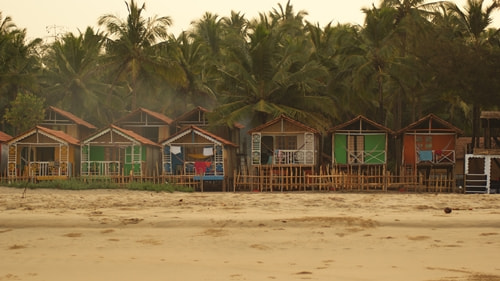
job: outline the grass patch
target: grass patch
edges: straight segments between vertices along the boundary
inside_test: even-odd
[[[88,181],[80,179],[66,179],[68,180],[38,181],[40,182],[22,181],[14,181],[7,184],[8,187],[23,188],[36,189],[43,188],[50,189],[73,190],[111,189],[123,189],[143,191],[168,192],[194,192],[193,188],[186,186],[167,183],[136,182],[121,184],[116,183],[109,179],[103,179]]]

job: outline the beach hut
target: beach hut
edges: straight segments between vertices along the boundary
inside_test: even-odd
[[[209,123],[208,116],[212,111],[200,106],[198,106],[186,112],[174,119],[172,128],[173,128],[172,133],[176,133],[183,130],[188,127],[195,126],[232,142],[236,144],[241,145],[240,141],[241,139],[241,130],[245,127],[239,123],[235,123],[233,127],[225,126],[215,126]]]
[[[81,175],[96,177],[102,176],[106,177],[123,175],[130,176],[151,176],[155,174],[159,174],[160,155],[160,145],[132,131],[124,129],[114,125],[112,125],[97,132],[85,139],[81,143]]]
[[[248,131],[251,137],[251,165],[256,166],[271,165],[291,165],[312,168],[318,164],[319,146],[319,131],[284,115],[282,115],[277,118]]]
[[[388,140],[393,133],[390,129],[371,120],[361,115],[359,115],[352,120],[336,126],[329,130],[332,140],[332,165],[339,170],[345,171],[349,173],[354,172],[365,172],[366,169],[376,170],[380,173],[385,173],[387,166],[387,158]]]
[[[71,113],[58,108],[53,106],[49,106],[46,110],[44,120],[39,124],[40,126],[54,130],[61,131],[79,140],[83,139],[96,131],[97,129],[95,126],[76,116]]]
[[[464,184],[465,192],[470,193],[500,193],[500,154],[499,133],[500,125],[500,111],[482,111],[480,117],[480,122],[483,135],[479,142],[470,144],[470,149],[466,150],[464,169]]]
[[[134,132],[139,135],[144,137],[156,143],[158,143],[162,140],[166,138],[170,135],[170,127],[172,124],[173,120],[163,114],[156,112],[143,108],[137,108],[137,109],[115,122],[114,121],[114,125]]]
[[[232,142],[196,126],[189,126],[161,142],[163,157],[163,173],[167,175],[192,175],[194,180],[199,180],[215,182],[219,182],[224,191],[226,183],[230,181],[236,166],[236,151],[237,145]]]
[[[77,139],[63,132],[50,129],[40,126],[36,126],[30,130],[11,139],[8,143],[9,150],[8,161],[8,177],[27,177],[34,178],[41,180],[64,179],[74,175],[79,168],[79,153],[80,147]]]
[[[444,177],[452,184],[455,178],[454,168],[456,163],[456,138],[464,132],[451,124],[433,114],[429,114],[397,132],[398,136],[402,138],[403,147],[402,148],[402,165],[401,174],[412,174],[416,176],[423,175],[423,180],[428,183],[431,178]]]
[[[0,132],[0,176],[4,176],[7,175],[7,171],[8,153],[8,146],[7,142],[13,138],[9,135],[1,131]]]

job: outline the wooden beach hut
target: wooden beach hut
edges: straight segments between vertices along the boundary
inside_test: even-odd
[[[113,123],[117,126],[134,132],[139,135],[144,137],[156,143],[158,143],[162,140],[169,137],[170,133],[170,128],[172,124],[173,120],[163,114],[156,112],[143,108],[139,108]]]
[[[63,132],[50,129],[40,126],[36,126],[30,130],[11,139],[8,143],[9,148],[8,163],[8,176],[13,178],[18,177],[29,177],[38,180],[64,179],[75,175],[79,168],[79,153],[80,151],[79,140]]]
[[[483,135],[477,143],[472,143],[466,151],[464,167],[464,188],[466,193],[500,193],[500,144],[499,139],[500,135],[499,131],[500,127],[500,111],[482,111],[480,117],[480,122]]]
[[[226,185],[230,182],[236,167],[236,144],[212,133],[196,126],[189,126],[161,142],[163,157],[162,166],[164,175],[190,175],[195,181],[207,181],[212,183],[221,187],[224,192]]]
[[[281,115],[276,118],[252,129],[248,131],[250,138],[250,157],[246,162],[250,164],[248,171],[245,169],[240,169],[236,179],[235,189],[249,189],[255,191],[291,190],[293,189],[297,190],[311,188],[314,183],[310,177],[315,174],[319,167],[320,143],[320,135],[319,131],[285,115]]]
[[[8,153],[8,146],[7,142],[13,138],[9,135],[1,131],[0,132],[0,177],[6,176],[7,174]]]
[[[99,177],[101,176],[108,177],[123,175],[128,176],[139,176],[144,177],[158,175],[160,167],[160,145],[132,131],[124,129],[114,125],[111,125],[90,136],[81,142],[81,176]]]
[[[282,115],[277,118],[248,131],[251,137],[251,166],[292,165],[306,167],[310,169],[318,165],[319,147],[319,131],[284,115]]]
[[[184,113],[177,117],[173,121],[173,129],[172,133],[177,133],[189,127],[194,126],[206,130],[209,126],[208,118],[207,116],[210,112],[209,110],[200,106],[198,106]]]
[[[387,169],[387,157],[388,141],[393,133],[390,129],[371,120],[361,115],[357,115],[354,119],[334,127],[329,130],[332,140],[332,163],[335,168],[349,173],[353,172],[357,173],[365,170],[373,168],[379,170],[382,174]]]
[[[387,177],[388,173],[387,169],[388,147],[389,139],[393,134],[392,130],[369,119],[359,114],[358,116],[349,121],[334,127],[330,129],[332,148],[332,180],[336,179],[335,187],[351,190],[355,189],[362,190],[387,189],[388,181]]]
[[[61,131],[79,140],[83,139],[96,131],[97,129],[95,126],[76,116],[71,113],[58,108],[53,106],[49,106],[46,110],[44,120],[39,124],[40,126],[54,130]]]
[[[449,184],[449,188],[454,188],[456,156],[456,138],[464,132],[451,124],[433,114],[429,114],[397,132],[398,136],[402,138],[403,147],[402,148],[402,163],[401,174],[410,174],[418,177],[423,176],[422,180],[428,187],[431,181],[434,181],[440,178],[445,178]]]

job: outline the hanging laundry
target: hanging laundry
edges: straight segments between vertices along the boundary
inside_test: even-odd
[[[170,152],[173,154],[180,154],[181,152],[181,147],[179,146],[171,146],[170,148]]]
[[[206,156],[212,156],[213,154],[213,147],[204,147],[203,150],[203,155]]]

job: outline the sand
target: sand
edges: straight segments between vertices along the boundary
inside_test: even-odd
[[[64,191],[60,190],[28,190],[24,199],[22,189],[0,187],[0,280],[197,280],[460,280],[485,281],[500,280],[500,196],[494,195],[377,193],[165,193],[119,190]],[[443,210],[448,206],[453,211],[447,215]]]

